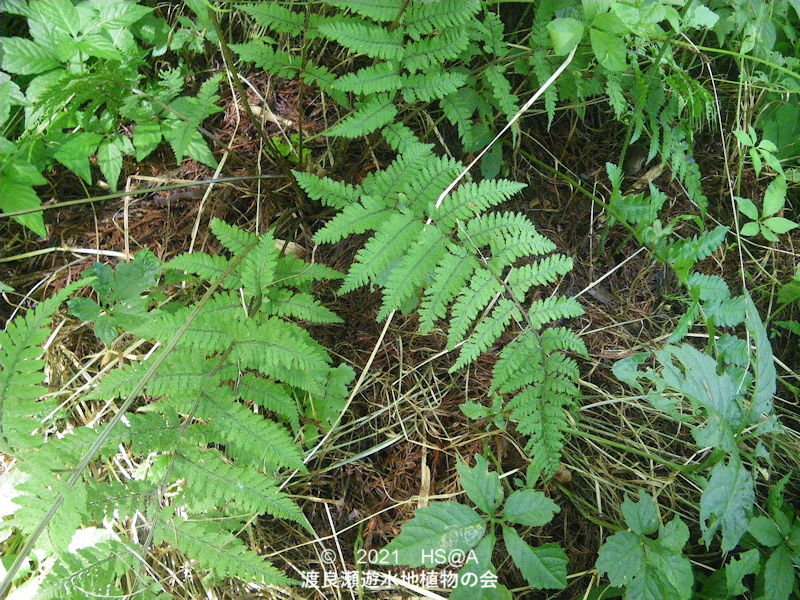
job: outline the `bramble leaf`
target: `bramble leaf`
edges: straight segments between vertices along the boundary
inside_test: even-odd
[[[493,514],[503,499],[503,491],[497,472],[488,472],[488,462],[481,454],[475,456],[476,466],[472,468],[463,463],[457,464],[457,470],[460,476],[462,488],[479,509],[488,514]]]

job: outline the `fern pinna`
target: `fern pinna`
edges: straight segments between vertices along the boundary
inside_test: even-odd
[[[236,537],[251,517],[266,514],[311,528],[301,511],[278,486],[280,469],[304,469],[301,439],[308,443],[341,411],[353,372],[348,366],[333,366],[329,354],[296,322],[337,323],[338,317],[318,303],[309,292],[314,280],[341,276],[328,267],[281,255],[271,234],[256,236],[215,220],[211,229],[232,257],[183,254],[164,266],[174,273],[186,272],[201,285],[214,280],[222,289],[189,306],[168,303],[153,309],[129,332],[153,345],[148,359],[110,371],[93,390],[79,399],[115,405],[117,398],[129,398],[146,382],[135,412],[128,413],[73,488],[65,481],[94,444],[104,427],[74,426],[64,421],[36,422],[55,407],[34,402],[45,390],[30,385],[43,380],[43,364],[35,361],[46,332],[44,318],[53,312],[64,295],[57,296],[23,320],[16,321],[2,337],[2,451],[17,458],[15,502],[19,507],[8,522],[22,539],[32,534],[52,505],[56,491],[65,499],[37,545],[44,558],[40,575],[47,593],[64,598],[136,593],[151,598],[167,590],[147,556],[154,548],[166,544],[186,556],[210,584],[228,577],[263,584],[289,584],[293,582]]]
[[[531,301],[533,288],[552,283],[572,269],[572,259],[554,252],[556,245],[538,233],[532,223],[521,213],[489,211],[522,189],[525,185],[503,179],[464,183],[445,198],[436,210],[437,197],[464,168],[455,160],[434,155],[432,145],[419,142],[405,125],[395,124],[383,130],[386,141],[400,154],[386,170],[369,174],[358,187],[296,171],[295,177],[310,197],[342,211],[315,235],[318,243],[332,243],[355,234],[374,232],[359,252],[340,289],[344,293],[366,285],[378,285],[383,291],[383,302],[377,318],[384,319],[397,309],[406,313],[418,310],[421,332],[431,332],[438,321],[448,318],[448,347],[459,352],[452,371],[468,365],[493,346],[514,321],[523,331],[503,349],[495,366],[491,394],[509,398],[504,411],[530,439],[526,447],[538,471],[550,476],[557,469],[562,443],[561,429],[565,422],[564,408],[572,407],[578,397],[578,365],[566,352],[585,353],[585,346],[576,334],[562,327],[543,328],[556,321],[583,314],[577,300],[555,296]]]
[[[517,112],[519,105],[506,74],[513,62],[502,60],[511,50],[503,38],[503,24],[498,15],[482,8],[480,0],[380,0],[326,0],[326,4],[340,11],[308,16],[276,3],[241,4],[240,8],[272,32],[310,40],[319,38],[337,43],[352,54],[358,70],[338,77],[323,66],[303,61],[301,56],[277,49],[275,41],[269,38],[231,46],[241,59],[280,77],[289,78],[298,76],[307,84],[314,85],[343,107],[351,109],[350,94],[355,100],[352,113],[334,126],[329,134],[353,139],[377,131],[393,122],[400,112],[418,103],[438,102],[445,117],[458,133],[465,152],[479,151],[493,136],[491,129],[498,112],[510,116]],[[501,149],[498,144],[482,166],[485,174],[499,172]],[[489,68],[469,69],[474,57],[496,59]]]

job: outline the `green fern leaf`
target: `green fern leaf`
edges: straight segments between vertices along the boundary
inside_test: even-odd
[[[297,13],[276,3],[270,2],[261,2],[257,4],[251,4],[239,5],[238,7],[257,21],[259,25],[269,28],[278,33],[286,33],[294,36],[298,36],[302,34],[305,18],[302,13]]]
[[[436,67],[447,60],[455,59],[469,46],[469,39],[464,28],[456,27],[442,31],[438,35],[415,42],[406,44],[403,61],[403,66],[412,73],[423,71]]]
[[[498,360],[493,369],[493,375],[489,393],[511,394],[526,386],[543,381],[545,376],[545,357],[540,340],[535,331],[528,329],[521,333],[503,349]]]
[[[235,392],[237,399],[247,402],[253,402],[259,406],[276,414],[284,421],[288,422],[294,432],[299,431],[299,414],[296,400],[290,394],[291,388],[271,380],[256,376],[251,373],[245,373],[236,383]]]
[[[550,328],[544,331],[540,335],[540,339],[542,350],[549,355],[558,350],[567,350],[584,357],[588,357],[588,352],[585,344],[581,338],[574,332],[564,327]]]
[[[409,103],[418,102],[429,102],[435,99],[441,99],[455,92],[466,83],[467,75],[463,73],[453,72],[433,72],[405,76],[402,87],[402,94],[405,101]]]
[[[400,263],[392,269],[384,289],[384,301],[378,315],[378,321],[387,318],[390,312],[403,306],[418,295],[423,281],[436,266],[446,250],[446,239],[436,227],[429,225],[421,232],[416,240],[408,250]]]
[[[478,93],[474,88],[468,85],[460,89],[456,92],[444,98],[440,101],[440,105],[445,115],[451,124],[458,128],[459,135],[463,141],[474,126],[473,121],[473,116],[476,110],[481,114],[489,114],[491,111],[491,107]],[[464,143],[467,146],[466,140]]]
[[[388,168],[383,171],[367,176],[362,183],[362,191],[364,195],[373,196],[382,199],[387,207],[394,202],[398,203],[400,209],[409,208],[407,194],[420,187],[419,179],[422,171],[430,164],[436,162],[431,153],[429,145],[418,144],[412,147],[404,154],[398,157]],[[436,173],[441,171],[437,168],[427,172],[431,175],[426,179],[435,179]],[[421,216],[421,212],[415,212],[416,216]]]
[[[230,44],[230,48],[237,54],[242,61],[252,63],[270,73],[277,76],[289,79],[295,78],[302,68],[301,57],[279,51],[275,51],[273,47],[259,40],[241,44]]]
[[[333,18],[327,20],[319,25],[319,32],[327,38],[340,44],[355,53],[361,53],[373,58],[388,60],[398,60],[402,58],[403,52],[403,34],[401,29],[390,31],[383,27],[352,18]]]
[[[517,268],[510,272],[507,283],[517,299],[522,299],[531,287],[549,284],[554,282],[561,276],[565,275],[572,270],[573,262],[571,258],[561,255],[552,255],[540,260]]]
[[[221,220],[214,218],[211,223],[211,229],[215,236],[226,249],[236,256],[243,252],[256,241],[257,237],[255,234],[246,232],[240,228],[232,226]]]
[[[406,33],[415,40],[419,40],[421,36],[437,30],[443,30],[465,24],[480,10],[481,5],[480,0],[434,0],[430,2],[413,2],[404,15]]]
[[[408,206],[414,214],[420,217],[425,217],[432,209],[440,194],[462,170],[462,165],[453,159],[421,155],[421,167],[417,172],[417,177],[409,179],[403,191],[398,194],[401,206]],[[437,224],[442,231],[453,228],[451,224],[448,229]]]
[[[182,499],[194,507],[203,506],[230,506],[233,513],[248,513],[256,515],[267,513],[275,517],[294,521],[310,531],[310,525],[300,509],[284,494],[279,491],[276,483],[250,467],[233,464],[227,461],[215,450],[203,451],[189,448],[174,456],[162,455],[159,461],[153,462],[154,478],[162,479],[169,473],[172,481],[184,479],[185,485]]]
[[[701,234],[690,239],[675,243],[667,248],[667,260],[673,268],[681,282],[687,282],[690,268],[697,262],[711,256],[722,244],[728,231],[726,226],[718,226],[714,230]]]
[[[337,7],[342,10],[350,10],[362,16],[381,22],[389,22],[394,21],[399,14],[403,4],[403,0],[325,0],[326,4]]]
[[[261,309],[264,314],[288,317],[293,317],[317,324],[324,324],[343,323],[342,319],[309,294],[305,293],[293,293],[287,290],[278,289],[270,291]]]
[[[193,521],[177,517],[156,524],[154,540],[156,544],[167,542],[196,561],[199,566],[211,573],[220,581],[228,577],[233,577],[261,584],[285,586],[296,583],[284,575],[277,569],[254,552],[247,549],[243,542],[227,531],[221,529],[215,520]]]
[[[314,239],[316,243],[334,243],[351,235],[363,233],[368,230],[373,230],[377,229],[390,218],[391,214],[383,201],[374,197],[368,196],[363,198],[360,203],[349,205],[323,228],[315,234]]]
[[[465,220],[483,213],[489,208],[498,205],[526,187],[525,184],[504,180],[483,180],[479,184],[468,182],[458,187],[443,200],[437,211],[433,205],[429,207],[429,216],[436,221],[443,230],[451,230],[455,225],[457,220]]]
[[[51,402],[36,402],[45,391],[43,385],[45,380],[43,354],[41,347],[49,335],[48,325],[52,316],[67,297],[91,281],[85,280],[69,285],[25,315],[10,322],[4,332],[0,331],[0,448],[13,456],[11,448],[32,448],[40,443],[39,437],[29,435],[38,425],[36,416],[46,414],[54,408]]]
[[[580,304],[575,300],[571,298],[557,297],[553,296],[542,300],[537,300],[532,303],[528,313],[528,318],[533,328],[538,330],[546,323],[560,319],[577,317],[583,315],[583,310]]]
[[[233,392],[227,388],[220,387],[207,392],[201,396],[196,413],[198,417],[208,422],[201,427],[212,433],[214,437],[227,445],[227,454],[232,456],[268,473],[281,467],[305,470],[300,450],[286,430],[281,426],[254,413],[249,409],[233,401]]]
[[[473,255],[468,253],[459,246],[450,245],[447,252],[436,267],[430,286],[425,290],[425,296],[420,309],[420,330],[424,333],[432,332],[435,322],[439,319],[444,318],[448,305],[458,294],[469,280],[479,264]]]
[[[397,64],[393,62],[382,62],[361,69],[354,73],[350,73],[340,78],[333,84],[333,88],[339,91],[365,95],[398,90],[404,87],[405,83],[404,79],[400,74]]]
[[[472,323],[477,317],[479,312],[483,311],[493,299],[497,297],[504,289],[501,283],[486,269],[479,269],[474,274],[468,287],[461,292],[452,308],[451,323],[448,335],[448,347],[453,348],[463,340]]]
[[[508,247],[509,243],[528,243],[531,247],[530,254],[546,254],[556,249],[555,244],[537,233],[532,223],[522,213],[493,213],[470,220],[467,224],[465,229],[459,231],[459,237],[466,243],[476,248],[488,246],[494,254],[498,255],[509,252]]]
[[[411,213],[403,212],[390,216],[382,227],[358,253],[354,263],[344,280],[340,293],[346,293],[363,286],[383,273],[395,259],[399,257],[411,246],[423,227],[423,223],[417,220]]]
[[[373,132],[390,123],[395,117],[397,113],[397,108],[388,94],[379,94],[357,104],[355,112],[341,121],[326,133],[326,135],[348,138],[357,138]]]
[[[483,319],[475,328],[473,333],[466,341],[462,347],[457,362],[450,368],[451,373],[467,365],[477,359],[479,355],[489,349],[501,336],[512,319],[520,320],[521,316],[515,303],[511,300],[504,298],[497,303],[490,315]]]
[[[342,279],[345,276],[340,272],[332,268],[320,263],[307,263],[299,259],[292,255],[286,255],[279,258],[275,268],[275,278],[282,286],[296,289],[302,291],[308,291],[313,283],[317,281]]]
[[[261,235],[257,246],[245,256],[240,267],[241,278],[245,299],[260,298],[273,283],[275,266],[278,256],[278,252],[272,232]]]
[[[519,104],[516,97],[511,92],[511,85],[504,75],[505,67],[501,65],[497,65],[486,69],[483,76],[493,92],[492,97],[496,105],[503,111],[507,118],[512,118],[519,110]]]
[[[229,265],[229,260],[222,256],[212,256],[200,253],[184,253],[174,258],[165,265],[166,268],[194,274],[207,281],[214,281],[218,278],[225,272]],[[238,276],[234,275],[223,281],[222,286],[228,289],[234,289],[239,287],[240,281]]]
[[[433,144],[422,144],[409,127],[400,122],[396,122],[389,125],[382,130],[382,134],[388,145],[396,152],[400,154],[413,153],[430,153],[433,148]]]

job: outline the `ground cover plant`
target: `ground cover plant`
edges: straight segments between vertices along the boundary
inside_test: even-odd
[[[4,325],[0,333],[1,597],[367,597],[713,599],[799,597],[797,346],[798,263],[795,257],[800,73],[796,46],[800,7],[781,2],[380,0],[152,3],[145,0],[11,0],[0,4],[0,272]]]

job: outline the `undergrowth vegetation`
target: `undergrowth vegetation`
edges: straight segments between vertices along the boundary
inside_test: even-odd
[[[49,262],[46,293],[0,285],[11,313],[0,335],[0,451],[2,455],[0,597],[325,597],[386,592],[469,599],[532,597],[650,600],[786,599],[800,597],[800,537],[796,368],[800,271],[795,253],[800,77],[797,4],[779,2],[382,0],[219,2],[188,0],[170,8],[143,0],[8,0],[0,4],[0,212],[5,264],[31,264],[43,255],[72,252],[75,262]],[[148,244],[130,231],[137,214],[160,209],[148,194],[207,185],[189,219],[173,227],[184,198],[166,202],[164,243]],[[71,232],[54,216],[78,209],[84,230],[94,217],[94,249],[53,242]],[[569,165],[579,135],[595,143],[595,171],[574,172]],[[115,202],[107,233],[125,252],[104,248],[96,209]],[[257,206],[210,198],[224,184],[258,197]],[[601,290],[630,264],[641,265],[614,301]],[[647,279],[654,281],[640,318],[625,313]],[[1,275],[19,288],[25,267]],[[618,314],[596,323],[615,301]],[[398,352],[399,368],[379,356]],[[132,181],[169,184],[136,188]]]

